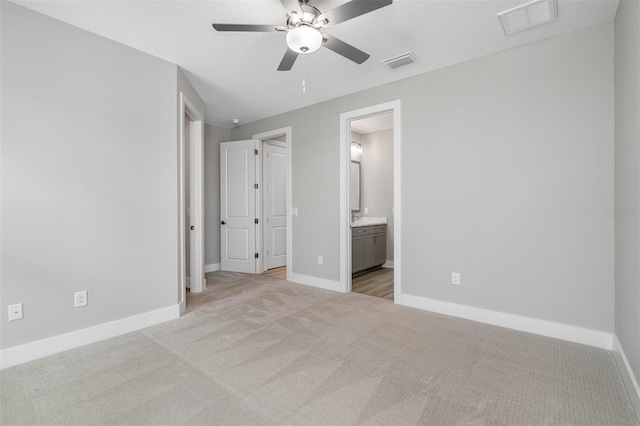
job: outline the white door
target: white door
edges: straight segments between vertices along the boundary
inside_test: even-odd
[[[271,269],[286,266],[286,235],[287,231],[286,224],[286,182],[287,160],[286,148],[264,143],[263,149],[264,219],[265,261],[265,269]]]
[[[220,144],[220,170],[221,240],[221,270],[226,271],[250,273],[256,273],[256,191],[256,157],[257,141],[253,140],[226,142]]]

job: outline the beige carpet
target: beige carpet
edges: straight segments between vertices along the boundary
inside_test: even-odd
[[[209,275],[207,291],[200,295],[189,295],[189,311],[183,318],[137,332],[0,371],[0,423],[5,424],[333,424],[524,425],[553,424],[594,425],[638,425],[611,352],[398,306],[387,300],[353,293],[345,295],[307,287],[259,275],[253,276],[217,272]]]

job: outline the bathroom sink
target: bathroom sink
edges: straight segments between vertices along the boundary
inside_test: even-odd
[[[385,217],[363,217],[356,220],[351,223],[351,227],[356,227],[376,225],[387,224],[387,218]]]

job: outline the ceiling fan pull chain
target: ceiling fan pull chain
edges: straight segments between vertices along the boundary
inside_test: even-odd
[[[303,73],[302,86],[302,90],[303,94],[306,93],[306,56],[307,55],[303,54]]]

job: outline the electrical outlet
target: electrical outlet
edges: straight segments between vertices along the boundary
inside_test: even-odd
[[[292,207],[291,210],[291,215],[294,216],[298,215],[298,208],[296,207]]]
[[[9,305],[8,308],[8,317],[9,321],[11,321],[18,320],[23,318],[23,307],[22,303],[18,303],[20,304]]]
[[[369,209],[368,208],[364,208],[364,214],[369,214]]]
[[[323,265],[323,256],[318,256],[317,262],[319,265]]]
[[[75,305],[76,309],[78,307],[86,306],[88,302],[87,297],[87,292],[86,290],[84,291],[80,291],[75,293],[74,297]]]
[[[455,285],[461,285],[461,274],[459,273],[453,272],[452,275],[451,279],[451,283]]]

